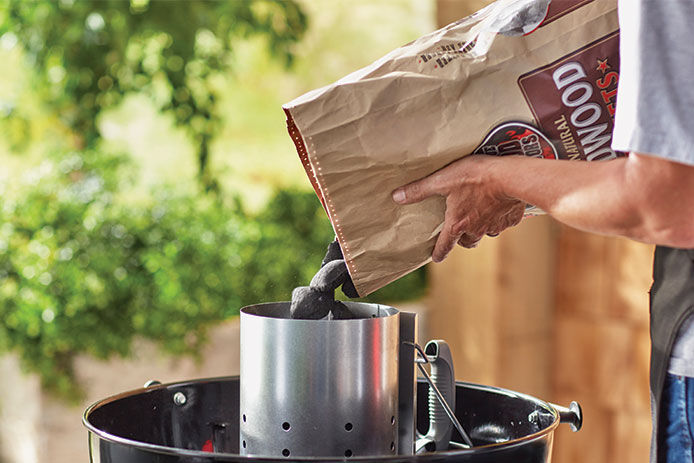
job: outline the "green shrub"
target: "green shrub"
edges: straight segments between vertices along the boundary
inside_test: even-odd
[[[293,287],[306,284],[317,270],[326,247],[333,237],[332,229],[314,193],[299,191],[279,191],[260,214],[249,215],[236,200],[223,201],[215,196],[161,190],[148,202],[131,204],[115,193],[129,187],[115,179],[129,178],[121,159],[89,153],[70,155],[59,161],[45,163],[29,173],[19,187],[0,196],[0,327],[0,351],[17,351],[26,369],[39,373],[45,387],[67,398],[77,399],[80,393],[73,368],[74,357],[82,352],[103,359],[113,355],[128,356],[134,337],[152,339],[167,352],[194,355],[204,341],[207,328],[237,314],[240,307],[265,301],[288,300]],[[367,298],[389,302],[420,296],[424,288],[424,274],[420,270]]]
[[[250,37],[262,38],[271,56],[288,65],[294,60],[294,48],[307,29],[308,19],[302,7],[293,0],[220,1],[190,0],[178,2],[141,0],[63,1],[47,1],[3,0],[0,4],[0,37],[7,33],[8,43],[19,41],[31,66],[44,108],[62,120],[85,146],[94,147],[101,137],[97,122],[103,109],[117,106],[125,96],[134,92],[149,96],[157,108],[173,117],[196,144],[200,178],[208,188],[215,188],[215,181],[209,167],[210,147],[221,126],[219,75],[232,73],[238,64],[233,50]],[[20,102],[12,98],[7,106],[8,116],[17,128],[22,128],[28,115]]]

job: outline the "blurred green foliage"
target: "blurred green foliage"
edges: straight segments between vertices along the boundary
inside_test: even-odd
[[[30,90],[42,109],[24,106],[13,95],[0,101],[0,124],[14,155],[23,155],[36,133],[57,134],[69,140],[42,145],[42,162],[0,187],[0,352],[15,351],[27,369],[39,374],[46,388],[66,398],[78,399],[80,390],[74,367],[75,356],[86,354],[101,358],[129,355],[134,338],[150,339],[170,353],[196,355],[212,325],[237,314],[240,307],[261,302],[288,300],[294,287],[307,284],[317,269],[334,232],[314,192],[293,189],[277,190],[267,203],[251,212],[241,200],[216,188],[208,150],[222,123],[220,105],[230,88],[218,78],[239,65],[236,49],[249,38],[262,38],[276,61],[291,64],[294,46],[307,28],[307,17],[297,3],[287,0],[201,1],[170,2],[153,0],[51,1],[8,0],[0,3],[0,46],[21,45],[31,71]],[[115,155],[104,148],[96,120],[133,93],[147,95],[158,111],[171,115],[196,146],[202,189],[191,188],[183,181],[143,193],[135,183],[138,176],[131,154]],[[426,286],[424,272],[418,270],[368,297],[367,301],[394,302],[421,297]],[[36,112],[47,115],[45,125],[65,124],[50,132],[34,132]],[[269,159],[257,160],[264,168],[273,162]],[[284,117],[277,106],[277,119]]]
[[[95,123],[100,110],[116,105],[127,93],[138,92],[148,94],[159,109],[173,114],[177,123],[186,128],[197,146],[200,178],[207,188],[215,188],[214,176],[208,171],[210,143],[219,130],[219,84],[214,81],[221,73],[233,71],[233,42],[256,35],[265,38],[271,53],[289,65],[293,59],[292,47],[303,35],[307,26],[307,17],[297,3],[291,0],[220,1],[208,0],[188,0],[174,3],[161,0],[40,1],[8,0],[0,5],[0,36],[9,32],[23,44],[40,80],[45,84],[45,101],[82,140],[82,146],[91,147],[100,136]],[[22,127],[21,108],[11,108],[19,113],[12,118],[19,131]]]
[[[314,193],[306,191],[280,191],[259,214],[247,213],[238,201],[224,202],[214,195],[182,195],[170,190],[161,190],[150,203],[133,204],[118,200],[117,191],[125,187],[123,170],[128,168],[120,158],[74,153],[54,161],[49,160],[27,173],[16,190],[0,194],[0,333],[0,350],[17,350],[25,367],[40,374],[45,387],[67,398],[78,399],[80,392],[73,369],[74,356],[83,352],[104,359],[112,355],[128,356],[134,337],[155,340],[167,353],[196,354],[211,324],[237,314],[240,307],[266,301],[287,300],[293,288],[308,282],[319,266],[326,247],[333,237],[331,227]],[[369,300],[396,300],[418,296],[424,287],[423,274],[415,273],[371,296]]]

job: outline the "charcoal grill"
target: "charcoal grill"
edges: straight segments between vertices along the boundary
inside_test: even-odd
[[[342,461],[520,463],[550,462],[554,430],[564,421],[577,431],[583,419],[577,403],[563,408],[524,394],[493,387],[455,381],[449,351],[444,341],[432,341],[421,349],[416,343],[416,315],[397,311],[394,307],[363,303],[346,303],[358,319],[340,320],[290,320],[288,303],[271,303],[243,308],[241,318],[241,375],[166,384],[150,381],[145,387],[99,401],[86,410],[83,421],[89,432],[90,463],[152,463],[273,462],[288,461],[331,462]],[[426,378],[415,379],[415,364],[432,363]]]

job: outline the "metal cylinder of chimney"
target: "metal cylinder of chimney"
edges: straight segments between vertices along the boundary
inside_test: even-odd
[[[394,455],[398,448],[398,389],[399,313],[395,308],[376,304],[347,302],[348,308],[361,318],[346,320],[298,320],[289,318],[289,302],[251,305],[241,310],[240,411],[240,454],[250,456],[293,457],[323,456],[338,457]]]

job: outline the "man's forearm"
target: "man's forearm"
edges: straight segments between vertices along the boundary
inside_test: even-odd
[[[632,154],[629,158],[624,158],[602,162],[552,161],[519,157],[496,158],[487,172],[493,185],[506,195],[520,199],[541,208],[558,220],[570,226],[595,233],[626,236],[644,242],[662,244],[677,247],[694,247],[694,168],[651,157]]]

